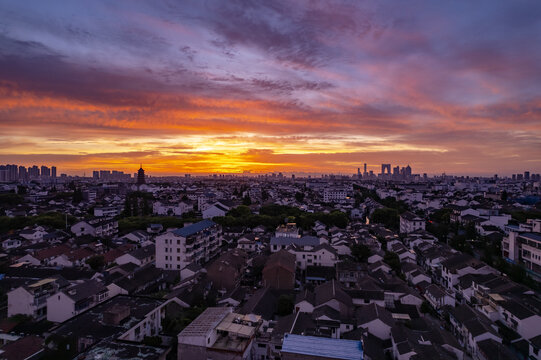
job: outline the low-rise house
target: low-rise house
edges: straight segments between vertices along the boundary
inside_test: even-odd
[[[90,235],[96,237],[105,237],[115,235],[118,231],[118,221],[111,219],[103,219],[100,218],[92,220],[86,221],[81,221],[71,226],[71,232],[77,236]]]
[[[124,239],[128,240],[128,241],[141,244],[151,239],[151,236],[146,232],[142,230],[135,230],[121,237]]]
[[[357,328],[358,327],[365,329],[371,334],[382,340],[386,340],[391,338],[391,330],[395,323],[391,313],[383,307],[373,304],[360,306],[356,311]]]
[[[10,236],[10,237],[6,239],[1,242],[2,248],[5,250],[9,250],[17,248],[21,246],[24,240],[24,239],[20,237],[16,237]]]
[[[336,264],[336,272],[337,280],[347,288],[355,288],[360,278],[367,273],[367,269],[366,264],[361,264],[356,262],[348,261],[341,261]]]
[[[12,342],[2,347],[0,355],[0,360],[38,359],[42,356],[45,349],[45,342],[43,338],[36,335],[29,335],[31,336],[26,336]]]
[[[101,343],[112,341],[116,344],[132,344],[142,342],[145,337],[158,336],[163,329],[162,322],[166,315],[169,304],[179,302],[174,298],[169,300],[144,297],[135,297],[124,295],[118,295],[103,302],[71,318],[55,328],[52,332],[55,338],[71,342],[75,347],[76,354],[89,349],[97,349]],[[131,356],[138,357],[143,356],[143,352]],[[54,341],[48,345],[54,347]]]
[[[256,315],[251,314],[245,315],[233,313],[232,308],[226,307],[220,308],[208,308],[178,334],[178,359],[197,359],[201,358],[210,359],[225,359],[229,358],[240,359],[252,359],[253,345],[255,336],[261,324],[261,317]]]
[[[407,234],[413,232],[417,230],[425,230],[426,223],[424,219],[408,211],[407,211],[400,215],[400,233]]]
[[[232,290],[239,285],[246,266],[247,254],[243,251],[239,249],[233,249],[223,254],[211,263],[207,268],[207,276],[213,282],[213,287],[219,291],[227,292]]]
[[[187,201],[173,202],[157,201],[153,203],[153,212],[155,215],[168,216],[180,216],[188,212],[193,210],[194,208],[192,203]]]
[[[56,257],[49,261],[49,265],[70,267],[79,266],[84,266],[86,261],[87,260],[96,254],[95,252],[86,247],[84,248],[74,249],[60,255]]]
[[[289,236],[274,236],[276,237],[271,237],[270,242],[270,248],[271,252],[276,252],[282,249],[286,249],[289,245],[295,245],[303,249],[309,249],[318,246],[321,242],[319,238],[312,236],[297,237]]]
[[[8,292],[7,297],[8,306],[7,307],[7,316],[10,317],[18,314],[27,315],[36,320],[41,320],[47,317],[47,298],[55,294],[69,285],[69,284],[65,279],[58,275],[57,277],[45,278],[26,285],[21,286]]]
[[[295,255],[285,250],[281,250],[271,255],[267,261],[263,270],[262,277],[264,286],[276,289],[293,289],[295,286],[295,272],[296,266]]]
[[[122,265],[127,263],[131,263],[135,264],[139,266],[144,266],[151,263],[155,260],[155,255],[156,251],[155,249],[155,245],[151,244],[153,245],[148,245],[134,250],[117,258],[116,261],[117,264]]]
[[[473,356],[476,356],[479,351],[477,343],[484,340],[491,339],[497,342],[501,343],[502,339],[495,330],[495,326],[489,319],[465,305],[460,305],[455,308],[453,307],[446,308],[449,315],[449,320],[455,336],[459,343],[466,348],[466,351]]]
[[[287,251],[295,255],[297,266],[300,270],[305,270],[307,266],[319,266],[334,267],[337,262],[339,261],[338,254],[334,248],[327,244],[321,244],[311,248],[307,246],[303,247],[295,245],[288,247]]]
[[[114,217],[120,215],[123,209],[121,206],[98,206],[94,208],[94,216],[97,217]]]
[[[42,241],[44,236],[48,233],[42,226],[36,226],[33,228],[26,228],[20,231],[19,232],[19,236],[27,240],[29,240],[33,243],[37,242]]]
[[[431,284],[426,288],[424,296],[433,307],[438,310],[447,305],[451,306],[455,306],[455,301],[454,297],[442,288],[435,284]]]
[[[237,242],[237,247],[248,253],[256,252],[257,248],[257,242],[259,238],[253,233],[249,233],[251,234],[246,234],[239,238]]]
[[[497,271],[479,260],[478,260],[467,254],[461,253],[444,260],[441,264],[441,272],[443,284],[449,290],[454,289],[458,282],[460,277],[467,274],[483,274],[496,273]]]
[[[54,322],[63,322],[91,308],[104,301],[109,297],[109,293],[107,287],[99,281],[93,280],[88,280],[81,283],[70,286],[47,298],[47,320]]]
[[[202,211],[202,215],[203,219],[211,219],[215,217],[221,216],[225,216],[230,209],[230,208],[227,207],[220,203],[215,203],[210,206],[204,210]]]

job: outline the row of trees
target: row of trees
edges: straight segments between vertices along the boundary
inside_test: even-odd
[[[328,226],[336,226],[343,228],[347,226],[348,220],[347,214],[339,211],[334,211],[328,214],[320,212],[318,213],[309,213],[294,207],[278,205],[270,205],[261,207],[259,214],[253,214],[248,206],[240,206],[231,210],[226,216],[213,218],[216,222],[223,226],[230,227],[244,226],[251,227],[255,227],[261,225],[269,229],[275,228],[286,221],[296,222],[298,226],[305,230],[311,229],[315,222],[319,220]]]

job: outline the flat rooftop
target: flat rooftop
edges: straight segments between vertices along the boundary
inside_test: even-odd
[[[227,307],[209,307],[188,325],[179,335],[179,337],[184,337],[205,336],[211,331],[216,328],[221,321],[229,314],[232,312],[232,309]]]

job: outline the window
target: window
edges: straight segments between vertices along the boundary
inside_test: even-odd
[[[177,248],[177,253],[180,253],[180,248]]]
[[[177,261],[180,261],[180,256],[177,256]]]
[[[180,239],[177,240],[177,245],[180,245]]]

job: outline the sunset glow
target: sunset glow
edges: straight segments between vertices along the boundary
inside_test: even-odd
[[[132,173],[143,163],[148,174],[269,172],[352,173],[365,162],[375,171],[381,163],[410,164],[416,172],[468,174],[508,174],[529,169],[539,172],[541,163],[541,2],[397,2],[359,1],[351,2],[299,1],[243,3],[234,1],[150,2],[56,2],[8,1],[0,3],[0,108],[0,163],[56,165],[62,173],[83,175],[97,169],[117,169]]]

